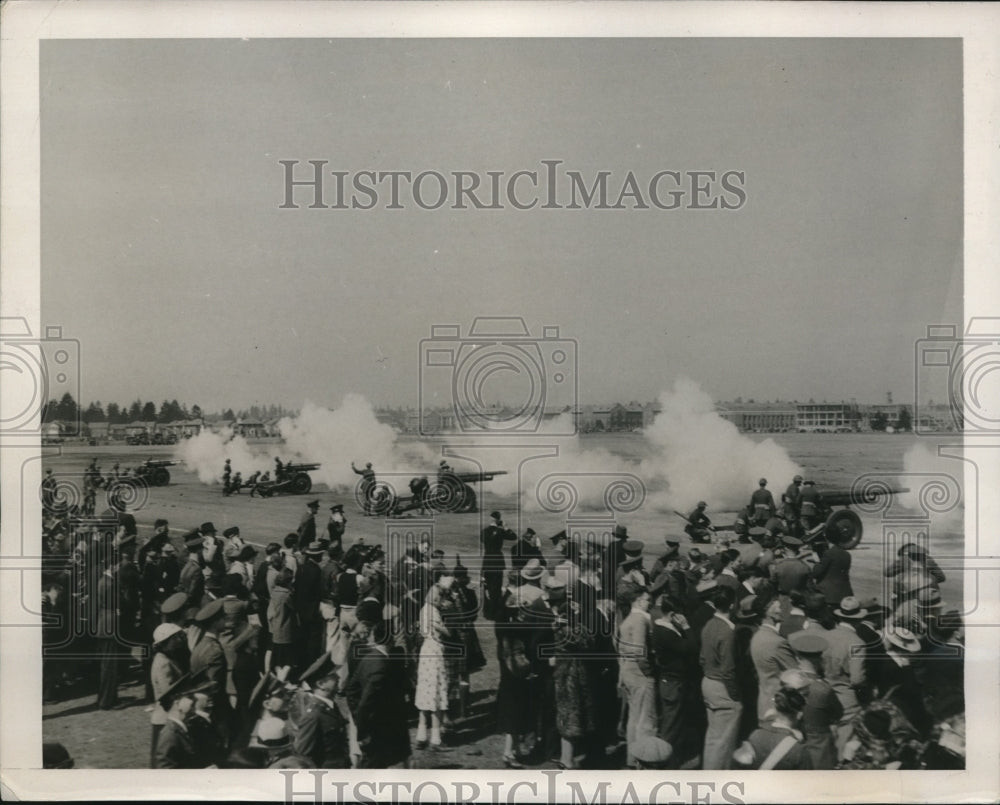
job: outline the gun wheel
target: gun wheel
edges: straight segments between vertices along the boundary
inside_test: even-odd
[[[291,481],[291,491],[295,494],[308,494],[312,488],[311,478],[306,473],[297,473]]]
[[[861,519],[856,512],[848,509],[843,509],[832,512],[824,525],[828,539],[835,537],[837,542],[845,549],[850,550],[854,548],[860,543],[863,530]]]
[[[169,484],[170,480],[170,476],[169,471],[165,468],[161,467],[154,470],[151,480],[152,484],[156,486],[165,486]]]

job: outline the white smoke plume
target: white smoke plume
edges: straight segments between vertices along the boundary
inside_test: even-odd
[[[242,436],[234,436],[231,429],[225,429],[219,432],[203,429],[199,434],[183,441],[178,445],[175,455],[177,459],[183,461],[187,469],[196,473],[200,482],[209,484],[221,483],[225,460],[230,459],[233,473],[240,472],[245,480],[255,470],[265,471],[272,469],[270,457],[265,453],[254,450]]]
[[[710,510],[738,510],[747,504],[760,476],[767,478],[776,503],[780,505],[780,493],[801,469],[790,457],[785,449],[770,438],[758,442],[741,433],[735,425],[719,416],[709,395],[690,379],[682,378],[675,381],[673,389],[662,394],[659,399],[662,411],[645,432],[652,454],[641,462],[639,475],[650,481],[660,479],[666,483],[666,490],[653,496],[652,505],[658,509],[677,509],[686,513],[700,500],[706,500]]]
[[[379,422],[371,405],[361,394],[348,393],[338,408],[332,410],[309,402],[304,405],[298,417],[282,419],[278,425],[286,444],[281,450],[305,461],[321,462],[322,466],[311,474],[314,480],[324,483],[332,489],[355,486],[360,477],[351,470],[351,461],[360,469],[370,461],[377,472],[427,474],[434,462],[435,454],[429,447],[418,442],[400,444],[397,433],[391,426]],[[424,472],[415,472],[422,467]]]
[[[909,492],[896,496],[896,503],[917,513],[929,513],[933,527],[957,532],[963,528],[964,510],[964,462],[959,459],[936,455],[925,442],[918,442],[909,448],[903,456],[903,474],[897,479],[901,488],[909,488]]]

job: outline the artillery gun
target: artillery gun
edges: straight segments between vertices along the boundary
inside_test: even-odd
[[[149,459],[142,464],[132,469],[132,476],[138,479],[142,479],[150,486],[165,486],[169,484],[171,477],[167,467],[174,466],[180,462],[173,460],[159,460]]]
[[[793,522],[780,513],[774,518],[780,521],[783,533],[800,537],[806,544],[821,540],[837,541],[841,547],[849,550],[858,546],[863,534],[863,526],[860,516],[849,506],[863,504],[871,504],[879,497],[910,492],[909,488],[874,487],[870,488],[835,489],[820,492],[815,505],[816,510],[812,518],[815,523],[806,529],[801,522]],[[717,530],[734,531],[742,538],[748,535],[754,537],[765,529],[751,529],[750,517],[744,517],[739,522],[725,526],[716,526]]]
[[[426,479],[414,478],[408,483],[412,495],[400,497],[392,485],[383,481],[377,482],[368,492],[368,501],[360,500],[362,506],[373,513],[389,516],[397,516],[410,511],[427,509],[432,511],[469,513],[477,511],[477,495],[471,484],[494,480],[495,476],[506,475],[507,471],[492,471],[461,473],[449,471],[439,473],[435,483],[428,483]]]
[[[263,483],[257,482],[255,486],[256,493],[264,497],[269,497],[275,494],[294,494],[301,495],[308,494],[312,489],[312,480],[308,473],[320,469],[321,463],[289,463],[284,465],[280,474],[275,479]],[[243,486],[248,486],[245,481]]]

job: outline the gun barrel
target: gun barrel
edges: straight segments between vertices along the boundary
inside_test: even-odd
[[[868,488],[830,490],[821,493],[822,501],[828,505],[844,505],[870,503],[875,499],[884,496],[906,493],[911,490],[907,488],[900,488],[872,486]]]
[[[458,473],[454,474],[455,478],[463,483],[485,481],[490,481],[496,476],[509,474],[506,471],[487,471],[480,473]]]

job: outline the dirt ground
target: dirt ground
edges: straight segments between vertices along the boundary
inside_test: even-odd
[[[332,492],[318,486],[308,497],[251,498],[246,494],[223,498],[220,487],[202,484],[181,466],[172,467],[169,486],[153,488],[136,514],[141,541],[150,535],[155,518],[168,518],[176,547],[181,548],[180,535],[210,519],[220,531],[239,524],[243,538],[261,547],[294,531],[309,499],[318,498],[322,506],[317,520],[324,525],[331,504],[343,503],[349,520],[345,543],[362,537],[370,544],[386,543],[388,529],[429,527],[426,521],[411,517],[410,524],[363,516],[349,489]],[[121,685],[122,709],[109,711],[95,709],[96,692],[77,686],[64,701],[43,706],[43,740],[63,742],[80,768],[148,768],[150,724],[142,685],[137,677]],[[495,690],[499,674],[491,623],[481,619],[477,627],[489,665],[473,675],[470,714],[447,734],[444,751],[415,751],[412,766],[421,768],[482,769],[502,768],[502,736],[493,734]],[[902,469],[902,454],[912,442],[912,437],[784,434],[773,437],[825,487],[848,486],[863,471]],[[479,513],[443,514],[433,519],[434,544],[444,549],[450,565],[458,552],[476,579],[479,534],[490,509],[499,508],[513,526],[515,500],[491,496],[488,484],[482,486]],[[59,476],[79,482],[86,464],[95,456],[105,474],[116,460],[128,468],[151,456],[171,458],[174,447],[84,447],[66,446],[44,463]],[[883,596],[883,524],[876,515],[862,515],[866,536],[853,553],[852,582],[858,596]],[[691,548],[679,518],[641,509],[626,520],[630,535],[645,541],[647,569],[665,547],[663,541],[668,535],[680,539],[682,552]],[[595,436],[595,444],[623,455],[641,459],[643,442],[635,436]],[[964,535],[957,531],[933,532],[931,544],[934,556],[961,555]],[[545,538],[566,527],[557,515],[542,514],[520,522],[521,529],[529,525]],[[962,599],[961,575],[953,570],[941,588],[945,601],[957,606]],[[739,546],[747,559],[760,550],[753,545]],[[733,522],[725,513],[713,513],[717,522]],[[553,768],[544,762],[537,768]]]

